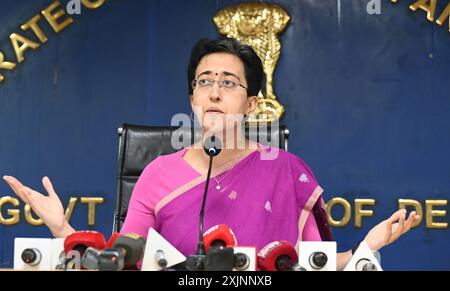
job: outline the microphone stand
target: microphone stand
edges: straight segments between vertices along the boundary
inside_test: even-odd
[[[199,231],[199,238],[196,255],[189,256],[186,260],[186,267],[188,270],[195,271],[205,270],[205,266],[206,254],[204,246],[203,236],[204,232],[203,227],[205,207],[208,190],[212,167],[213,158],[219,154],[221,150],[221,143],[219,139],[214,136],[211,136],[205,141],[204,148],[206,154],[210,157],[209,161],[209,165],[206,180],[205,187],[202,204],[200,212]]]
[[[204,214],[206,201],[208,190],[210,178],[212,167],[213,157],[215,157],[211,155],[209,161],[209,166],[206,181],[205,187],[200,215],[200,227],[199,240],[197,250],[197,255],[206,255],[204,245],[203,235],[204,233],[203,225],[204,219]]]

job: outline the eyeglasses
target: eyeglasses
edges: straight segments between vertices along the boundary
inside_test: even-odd
[[[208,79],[204,78],[206,79],[193,80],[191,85],[192,85],[193,90],[197,90],[196,89],[204,91],[205,90],[211,90],[214,85],[217,81],[219,88],[224,88],[225,91],[230,92],[234,91],[235,90],[239,87],[243,87],[246,91],[248,88],[239,83],[235,81],[229,80],[212,80]]]

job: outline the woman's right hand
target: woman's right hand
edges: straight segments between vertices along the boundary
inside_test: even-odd
[[[23,185],[20,181],[13,177],[9,176],[4,176],[3,178],[17,195],[26,203],[30,205],[33,210],[42,220],[48,227],[54,236],[58,238],[62,238],[67,237],[70,233],[74,232],[74,230],[65,219],[64,209],[60,200],[53,187],[52,183],[48,177],[44,177],[42,180],[43,185],[49,195],[46,196]]]

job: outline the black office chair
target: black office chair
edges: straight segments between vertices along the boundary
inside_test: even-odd
[[[115,213],[114,218],[114,231],[120,230],[125,219],[130,199],[134,186],[143,170],[148,164],[159,156],[173,153],[181,149],[173,149],[171,139],[175,138],[178,142],[182,141],[187,147],[200,139],[201,132],[192,128],[164,127],[145,126],[139,125],[124,124],[119,130],[119,149],[118,162],[117,185],[117,196]],[[279,128],[273,129],[269,128],[269,132],[246,129],[246,136],[251,139],[259,142],[263,144],[275,146],[287,150],[288,146],[289,131],[284,125]]]

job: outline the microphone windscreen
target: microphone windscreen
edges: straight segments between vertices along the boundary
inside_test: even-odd
[[[207,252],[209,248],[214,246],[233,247],[237,246],[237,240],[232,230],[228,226],[224,224],[220,224],[213,227],[204,233],[203,239],[204,243],[205,251]]]
[[[64,242],[64,252],[66,255],[71,251],[79,248],[86,249],[90,247],[100,250],[105,248],[106,244],[105,238],[101,233],[94,231],[79,231],[73,233],[66,238]]]
[[[275,241],[270,243],[263,248],[258,254],[258,266],[261,270],[266,271],[278,271],[277,264],[277,260],[282,257],[287,258],[294,264],[298,261],[298,256],[296,251],[293,245],[287,241]]]
[[[115,241],[117,239],[121,236],[121,234],[117,232],[114,232],[111,236],[107,243],[106,242],[106,247],[104,248],[110,249],[108,248],[112,248]]]

